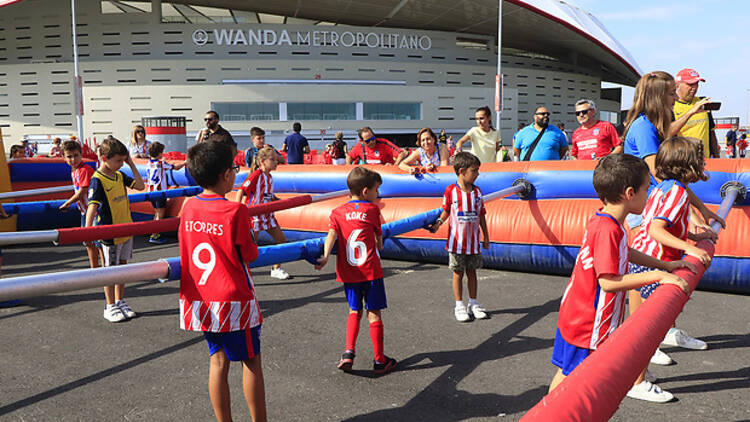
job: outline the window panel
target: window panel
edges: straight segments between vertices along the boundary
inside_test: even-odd
[[[365,120],[421,120],[420,103],[402,103],[380,102],[369,102],[363,104],[363,116]]]

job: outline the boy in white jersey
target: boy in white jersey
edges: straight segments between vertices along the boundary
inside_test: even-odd
[[[148,151],[150,159],[147,166],[148,176],[147,180],[149,192],[167,190],[169,184],[166,172],[170,170],[178,170],[185,166],[185,163],[171,164],[164,161],[163,158],[164,145],[158,142],[153,142],[148,146]],[[150,201],[154,208],[154,220],[159,220],[165,217],[166,211],[167,199],[163,198]],[[150,236],[149,241],[151,243],[162,244],[168,240],[159,233],[155,233]]]
[[[449,235],[447,240],[446,249],[449,253],[449,268],[453,271],[452,283],[456,304],[454,312],[456,319],[460,322],[468,322],[472,315],[477,319],[484,319],[488,317],[484,308],[477,301],[477,282],[476,269],[481,268],[482,260],[479,244],[479,234],[481,229],[483,239],[481,247],[488,250],[490,244],[481,190],[474,184],[479,174],[480,160],[469,152],[460,152],[454,156],[454,169],[457,175],[457,183],[446,187],[442,205],[443,211],[430,229],[434,234],[449,216]],[[469,296],[468,310],[462,299],[462,280],[465,272]]]

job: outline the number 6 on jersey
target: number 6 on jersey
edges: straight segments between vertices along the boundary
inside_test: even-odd
[[[348,263],[352,266],[360,266],[364,264],[367,258],[367,249],[366,244],[362,241],[356,240],[363,230],[361,229],[355,229],[350,234],[347,240],[346,250]]]
[[[216,263],[216,255],[214,250],[210,244],[206,242],[204,242],[197,245],[193,251],[192,258],[193,263],[199,270],[204,270],[198,283],[198,285],[206,285],[207,280],[214,268]],[[208,251],[209,258],[207,262],[201,260],[200,256],[202,251]]]

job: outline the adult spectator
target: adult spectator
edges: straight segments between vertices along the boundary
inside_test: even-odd
[[[476,126],[470,129],[463,137],[459,139],[456,145],[456,152],[460,152],[465,142],[471,141],[471,153],[479,158],[481,163],[493,163],[497,161],[497,152],[502,150],[501,139],[498,131],[493,128],[492,123],[492,114],[489,107],[485,106],[475,110],[475,118]]]
[[[557,126],[566,138],[566,139],[570,144],[570,140],[566,131],[565,130],[565,124],[562,122],[558,122]]]
[[[332,163],[335,165],[342,165],[346,164],[346,158],[348,151],[348,147],[346,143],[343,139],[343,132],[339,131],[335,135],[335,139],[331,145],[330,156],[331,154]]]
[[[346,158],[346,164],[397,164],[406,157],[406,152],[402,150],[390,141],[383,138],[377,138],[370,127],[365,126],[357,131],[360,142],[350,150]]]
[[[298,121],[293,124],[293,133],[287,136],[283,144],[282,151],[287,152],[287,164],[304,164],[304,154],[310,153],[310,149],[307,138],[300,134],[302,126]]]
[[[233,149],[233,156],[237,156],[237,144],[234,140],[231,134],[220,125],[219,124],[220,118],[218,113],[210,109],[204,116],[205,128],[199,132],[196,138],[196,142],[199,143],[209,141],[224,143],[230,145]]]
[[[696,97],[699,82],[705,82],[705,79],[701,78],[698,72],[692,69],[683,69],[677,73],[675,80],[677,98],[673,107],[675,121],[670,128],[670,134],[700,139],[703,143],[705,157],[719,158],[720,153],[716,136],[714,131],[715,125],[711,112],[703,110],[703,105],[710,103],[710,98],[704,98]]]
[[[133,129],[131,135],[129,150],[130,155],[135,158],[150,158],[148,150],[151,143],[147,141],[145,136],[146,134],[144,127],[140,125],[136,125]]]
[[[435,133],[429,128],[422,128],[417,134],[416,146],[420,147],[415,150],[408,156],[397,164],[402,170],[408,171],[411,174],[416,174],[419,168],[410,166],[415,163],[428,171],[435,171],[438,166],[447,166],[449,161],[448,148],[438,142]]]
[[[542,106],[536,109],[533,116],[534,122],[516,133],[513,147],[514,157],[523,161],[559,160],[563,158],[568,150],[567,138],[557,127],[549,124],[550,114],[546,107]]]
[[[599,159],[611,153],[621,153],[623,149],[620,138],[617,133],[616,129],[611,123],[596,119],[596,106],[593,100],[582,99],[575,103],[575,112],[577,120],[581,126],[574,131],[572,138],[571,155],[573,159],[586,160]]]
[[[725,136],[726,145],[729,151],[731,149],[731,156],[737,159],[737,133],[736,135],[737,125],[733,125],[729,130]]]

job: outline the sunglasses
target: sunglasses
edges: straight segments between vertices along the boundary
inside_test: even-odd
[[[240,166],[239,165],[235,165],[231,167],[232,171],[233,169],[235,173],[239,173],[240,170]]]
[[[136,130],[135,133],[138,133],[145,134],[145,131],[143,130]]]
[[[550,116],[550,113],[548,112],[542,112],[540,113],[535,113],[535,115],[542,116]]]
[[[204,118],[204,121],[212,121],[216,119],[213,118]]]
[[[584,115],[590,111],[591,111],[590,107],[589,109],[577,111],[575,111],[575,115],[577,116],[581,116]]]

